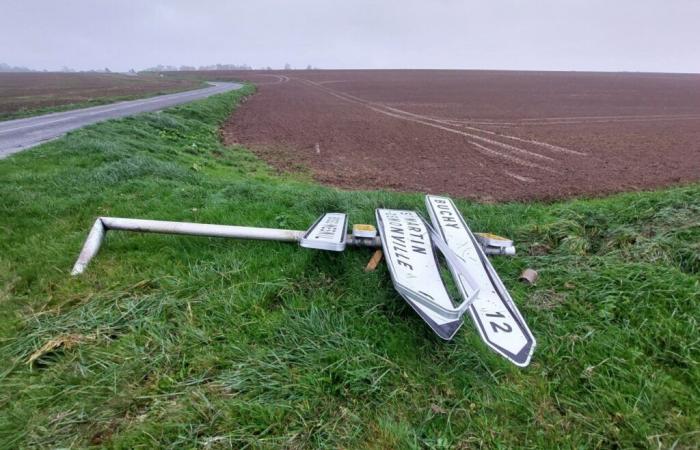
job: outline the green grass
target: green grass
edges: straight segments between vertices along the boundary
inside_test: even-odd
[[[207,83],[201,82],[199,86],[195,85],[188,87],[184,87],[173,89],[164,89],[153,92],[147,93],[94,98],[84,101],[68,103],[59,105],[36,108],[22,108],[9,112],[0,112],[0,121],[12,120],[53,113],[104,105],[124,101],[149,98],[161,95],[171,94],[195,89],[205,87]],[[61,93],[56,95],[60,97]]]
[[[319,186],[298,175],[278,175],[243,148],[225,148],[218,141],[218,127],[249,88],[169,110],[98,124],[0,162],[0,384],[0,446],[4,448],[105,446],[115,448],[339,447],[350,448],[606,448],[655,447],[696,448],[700,445],[699,345],[700,185],[551,204],[481,204],[456,200],[475,230],[485,230],[516,238],[518,257],[492,259],[539,341],[532,363],[526,370],[512,366],[486,348],[468,322],[450,344],[438,340],[393,290],[385,266],[368,275],[362,271],[371,253],[357,249],[338,254],[304,250],[291,244],[121,233],[110,233],[100,253],[82,277],[72,278],[68,274],[95,217],[103,215],[303,229],[324,210],[347,211],[354,223],[372,222],[374,207],[422,208],[422,195],[381,192],[350,192]],[[514,281],[524,267],[535,267],[541,274],[538,285],[529,288]]]

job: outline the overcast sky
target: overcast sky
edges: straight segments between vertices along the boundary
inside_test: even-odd
[[[64,65],[77,69],[108,68],[115,70],[140,69],[156,65],[204,65],[218,63],[248,64],[256,68],[267,66],[280,68],[287,62],[299,69],[309,64],[322,68],[414,68],[511,69],[700,72],[700,0],[366,0],[227,0],[0,0],[0,62],[34,68],[57,69]]]

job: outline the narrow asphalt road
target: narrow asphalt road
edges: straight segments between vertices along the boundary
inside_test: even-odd
[[[119,102],[106,105],[27,118],[0,122],[0,160],[12,154],[61,136],[67,132],[91,124],[110,119],[123,117],[139,113],[155,111],[237,89],[243,85],[236,83],[209,82],[213,86],[195,90],[130,101]]]

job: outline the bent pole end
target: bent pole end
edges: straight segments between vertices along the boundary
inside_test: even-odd
[[[221,225],[135,219],[106,217],[100,217],[95,222],[86,239],[81,252],[70,274],[76,276],[82,274],[89,263],[97,254],[108,230],[116,230],[137,232],[216,237],[245,239],[266,240],[285,242],[298,242],[304,231]]]
[[[71,272],[72,277],[82,274],[87,266],[94,256],[98,253],[107,230],[104,225],[101,218],[98,218],[91,229],[75,264]]]

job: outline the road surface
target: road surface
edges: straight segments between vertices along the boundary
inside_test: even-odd
[[[130,101],[119,102],[106,105],[27,118],[0,122],[0,160],[12,154],[61,136],[70,131],[91,124],[110,119],[123,117],[139,113],[155,111],[237,89],[243,85],[236,83],[209,82],[213,86],[195,90]]]

